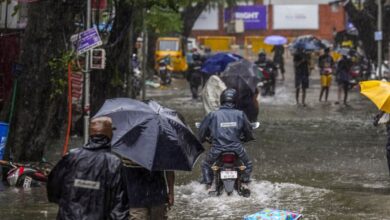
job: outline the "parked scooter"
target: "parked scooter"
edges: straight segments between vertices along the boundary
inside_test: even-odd
[[[140,95],[140,92],[142,88],[142,74],[139,68],[138,67],[133,69],[133,74],[131,80],[132,80],[131,85],[132,83],[131,93],[132,97],[136,98],[136,97]]]
[[[133,74],[131,78],[131,86],[132,84],[131,91],[131,96],[135,98],[140,95],[140,92],[142,88],[142,73],[140,69],[140,66],[135,54],[133,54],[132,62]]]
[[[33,186],[38,186],[42,183],[47,181],[47,177],[53,165],[47,162],[40,163],[36,166],[29,164],[25,164],[15,163],[8,161],[0,160],[0,165],[7,167],[10,169],[7,173],[6,177],[7,181],[10,186],[18,187],[29,188]]]
[[[172,80],[171,78],[172,72],[171,74],[172,69],[169,64],[170,63],[169,59],[170,61],[169,57],[164,57],[166,58],[161,59],[158,64],[158,73],[160,77],[161,83],[161,85],[170,85]]]
[[[245,171],[246,167],[239,159],[237,155],[233,152],[225,151],[227,152],[222,152],[217,161],[213,164],[212,169],[214,172],[214,179],[215,191],[211,191],[210,195],[220,196],[224,191],[230,196],[235,189],[239,195],[245,197],[250,197],[250,190],[242,187],[240,175]],[[253,129],[259,128],[260,124],[259,122],[251,123]],[[200,123],[195,123],[195,127],[199,128]]]

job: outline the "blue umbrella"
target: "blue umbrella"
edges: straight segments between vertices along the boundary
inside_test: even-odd
[[[304,35],[298,37],[292,42],[291,47],[294,49],[302,49],[310,51],[319,50],[327,47],[321,42],[321,40],[311,35]]]
[[[111,142],[113,151],[126,158],[131,160],[149,170],[176,170],[191,171],[199,155],[205,150],[198,140],[189,127],[181,120],[181,116],[175,111],[164,107],[153,101],[141,102],[141,101],[125,98],[108,99],[94,117],[103,116],[107,116],[111,117],[115,128]]]
[[[286,38],[282,36],[276,35],[271,35],[273,36],[268,36],[264,39],[264,43],[271,45],[282,45],[287,43],[287,38]]]
[[[244,59],[240,56],[232,53],[217,53],[206,60],[201,69],[202,72],[208,74],[214,74],[223,72],[228,64],[232,62],[237,61],[241,59]]]

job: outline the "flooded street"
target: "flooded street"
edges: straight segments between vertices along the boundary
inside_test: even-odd
[[[197,183],[200,176],[200,163],[204,155],[200,158],[193,172],[179,172],[176,179],[175,196],[175,205],[169,214],[170,219],[242,219],[244,215],[254,213],[264,208],[275,208],[291,210],[303,210],[305,219],[390,219],[390,178],[388,173],[385,155],[385,131],[383,127],[375,128],[372,124],[372,119],[377,109],[354,88],[350,94],[350,106],[335,105],[336,95],[336,85],[331,88],[329,103],[318,103],[319,81],[318,72],[311,75],[311,86],[308,92],[308,108],[295,105],[292,73],[287,73],[287,81],[278,81],[277,94],[272,98],[261,98],[259,119],[261,126],[255,131],[256,141],[246,144],[247,150],[254,163],[253,181],[250,186],[252,193],[250,198],[244,198],[237,195],[214,197],[209,197],[201,184]],[[25,191],[21,189],[7,188],[0,192],[0,220],[22,220],[55,219],[56,205],[47,203],[45,187]],[[172,108],[176,109],[185,115],[187,122],[193,127],[194,122],[200,121],[204,116],[201,102],[195,102],[190,99],[190,93],[183,79],[176,79],[172,89],[149,91],[153,98]]]

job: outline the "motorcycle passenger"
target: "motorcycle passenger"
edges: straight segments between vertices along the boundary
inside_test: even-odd
[[[249,158],[241,142],[241,141],[246,142],[254,140],[250,123],[244,112],[236,109],[237,93],[236,89],[228,88],[222,92],[220,99],[221,107],[217,110],[208,114],[202,122],[199,128],[199,138],[202,143],[211,138],[212,146],[201,166],[202,167],[203,181],[207,186],[208,190],[215,190],[211,187],[213,180],[213,172],[211,168],[212,166],[217,160],[221,153],[226,152],[234,152],[241,161],[246,167],[246,168],[241,175],[241,181],[244,187],[248,187],[246,185],[250,180],[250,175],[252,171],[252,162]]]
[[[187,79],[190,85],[190,89],[192,94],[192,98],[195,100],[198,99],[198,89],[199,87],[202,83],[202,75],[201,70],[202,62],[200,53],[194,52],[192,56],[193,62],[190,66],[189,70],[187,73]]]
[[[266,86],[266,90],[264,91],[262,95],[267,95],[267,94],[269,90],[270,95],[274,95],[275,93],[275,86],[277,74],[276,75],[277,68],[275,64],[275,63],[270,60],[267,59],[266,54],[264,51],[261,51],[258,55],[258,59],[255,63],[255,64],[268,74],[269,79],[269,84],[267,85],[264,86]]]

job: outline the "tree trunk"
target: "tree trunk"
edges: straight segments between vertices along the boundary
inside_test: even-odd
[[[28,13],[29,21],[25,31],[22,48],[21,62],[24,66],[23,74],[18,79],[17,99],[7,147],[7,152],[12,154],[14,159],[19,161],[32,160],[36,161],[41,159],[48,140],[54,137],[58,137],[65,118],[67,98],[66,91],[66,63],[61,64],[60,59],[64,60],[64,54],[69,50],[68,46],[70,37],[75,32],[74,21],[76,14],[80,13],[83,5],[81,0],[69,0],[65,2],[59,0],[51,1],[39,1],[29,5]]]
[[[91,105],[92,115],[100,108],[106,99],[122,96],[127,96],[126,90],[124,87],[130,71],[131,52],[130,50],[130,28],[132,28],[131,22],[133,10],[134,8],[133,1],[120,0],[116,6],[115,5],[116,14],[111,33],[106,48],[107,64],[104,71],[94,71],[91,76],[92,80],[91,86],[92,86],[91,95],[92,100]]]
[[[155,65],[155,57],[156,45],[158,37],[156,33],[153,31],[148,30],[148,37],[147,64],[146,69],[147,67],[147,73],[146,75],[148,79],[152,79],[155,74],[156,74]]]
[[[204,11],[211,1],[209,0],[198,1],[195,5],[192,5],[191,0],[190,3],[184,9],[181,13],[181,17],[183,22],[183,29],[181,34],[186,40],[190,35],[193,27],[197,19],[203,11]]]

